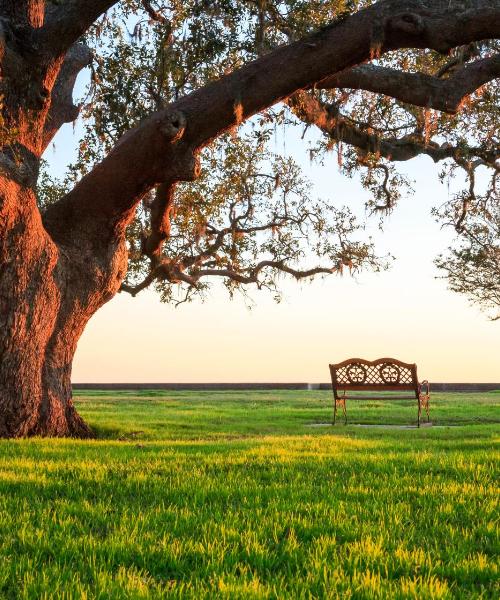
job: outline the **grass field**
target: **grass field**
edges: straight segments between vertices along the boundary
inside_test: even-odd
[[[0,598],[392,598],[500,598],[498,579],[498,435],[500,431],[500,393],[432,395],[432,427],[413,429],[348,426],[313,426],[331,418],[330,393],[317,391],[213,392],[97,392],[79,393],[77,407],[97,432],[98,441],[44,440],[0,441]],[[416,413],[402,402],[365,401],[349,408],[352,423],[411,423]]]

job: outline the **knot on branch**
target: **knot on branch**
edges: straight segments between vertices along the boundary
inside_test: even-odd
[[[161,128],[161,132],[172,142],[176,141],[182,137],[184,133],[186,125],[186,119],[184,114],[180,111],[173,111],[164,116]]]
[[[412,35],[418,35],[423,33],[425,29],[425,24],[424,20],[421,16],[414,13],[403,13],[389,18],[389,27],[393,30]]]

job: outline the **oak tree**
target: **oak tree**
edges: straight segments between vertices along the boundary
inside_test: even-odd
[[[1,0],[0,5],[0,360],[0,436],[91,436],[91,431],[76,412],[71,399],[71,366],[78,339],[92,315],[119,291],[134,294],[155,285],[165,300],[181,301],[205,290],[210,280],[224,280],[230,292],[249,283],[275,290],[281,274],[297,278],[385,266],[349,209],[310,198],[308,186],[294,161],[274,151],[271,142],[276,127],[315,128],[320,135],[310,153],[320,161],[325,152],[337,152],[340,168],[348,174],[359,172],[361,182],[373,195],[367,210],[382,215],[394,209],[407,184],[395,165],[423,154],[442,166],[442,179],[463,172],[464,189],[436,209],[436,216],[455,226],[460,242],[437,262],[447,272],[451,286],[486,307],[499,307],[499,212],[496,186],[499,167],[499,140],[500,0],[233,0]],[[45,168],[44,153],[63,124],[74,121],[81,112],[86,127],[75,160],[63,181],[55,181]],[[73,89],[79,72],[90,72],[88,94],[80,105],[73,102]]]

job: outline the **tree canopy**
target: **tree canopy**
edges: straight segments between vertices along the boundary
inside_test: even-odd
[[[304,177],[291,158],[278,156],[272,142],[275,128],[316,128],[320,134],[310,154],[318,161],[328,152],[337,153],[339,167],[348,177],[356,173],[372,197],[367,206],[368,219],[398,209],[412,185],[398,170],[398,164],[423,154],[439,165],[435,173],[444,183],[455,176],[464,181],[463,189],[445,201],[437,198],[435,217],[456,230],[456,243],[435,260],[453,290],[467,295],[497,318],[500,301],[500,229],[498,192],[500,99],[500,47],[498,39],[484,39],[447,46],[385,49],[387,17],[379,17],[371,24],[369,56],[363,64],[336,73],[287,96],[245,125],[243,93],[237,90],[232,99],[235,122],[223,138],[210,135],[191,175],[153,185],[143,197],[133,221],[128,225],[129,267],[121,289],[134,295],[152,284],[158,288],[163,299],[179,302],[205,290],[211,278],[221,278],[231,291],[251,282],[276,291],[280,272],[299,277],[386,266],[349,208],[310,198]],[[125,133],[155,112],[164,110],[213,82],[273,53],[275,49],[319,32],[328,32],[373,3],[365,0],[299,1],[295,0],[145,1],[115,2],[85,33],[85,44],[74,49],[67,68],[89,64],[92,74],[81,112],[86,130],[79,146],[78,159],[62,183],[43,177],[38,188],[43,207],[58,198],[103,159]],[[426,3],[414,2],[400,8],[399,26],[409,37],[425,30],[424,16],[410,12],[416,5],[425,15]],[[462,2],[427,2],[429,9],[462,10]],[[494,3],[471,3],[482,9],[494,8]]]

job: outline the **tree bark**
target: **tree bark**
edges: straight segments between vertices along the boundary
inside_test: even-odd
[[[30,435],[88,437],[93,434],[77,413],[72,402],[71,381],[71,367],[78,340],[91,316],[116,293],[126,269],[126,251],[123,240],[104,240],[102,244],[89,249],[87,241],[77,235],[70,245],[57,245],[46,233],[39,214],[33,207],[36,200],[33,192],[3,178],[0,182],[0,225],[4,232],[0,245],[0,437],[22,437]]]

